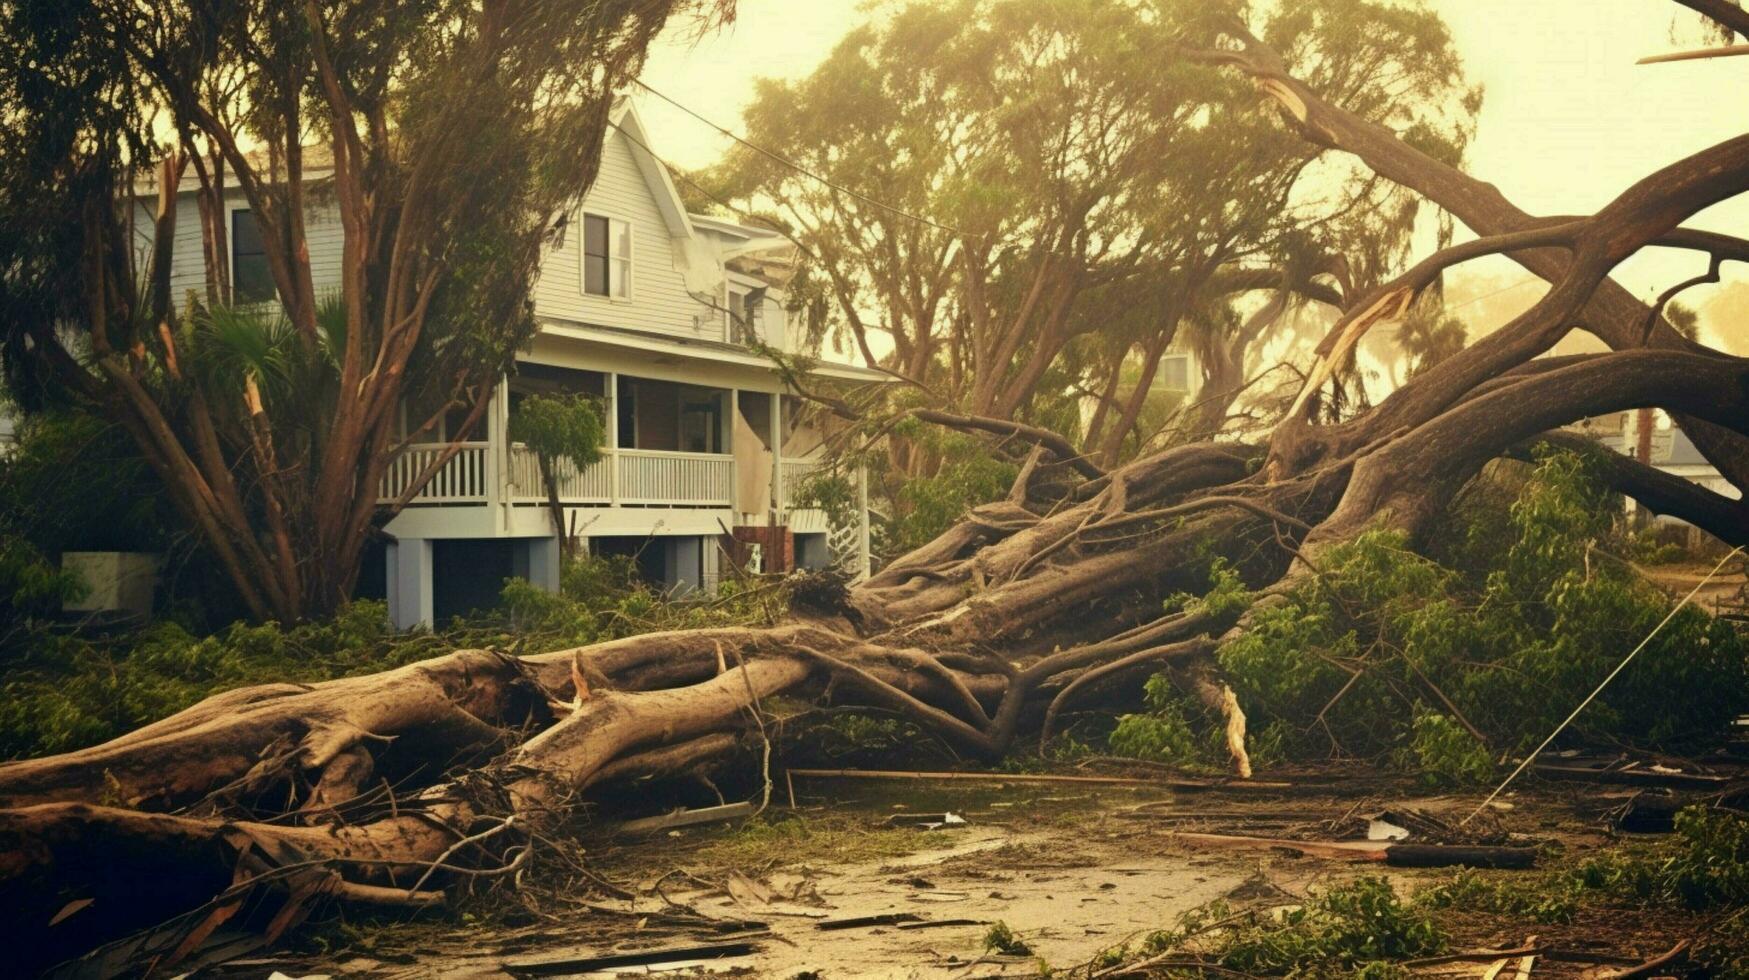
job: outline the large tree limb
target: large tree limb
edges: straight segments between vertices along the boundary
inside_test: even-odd
[[[1240,42],[1239,50],[1184,51],[1185,56],[1238,68],[1256,80],[1261,91],[1282,108],[1285,120],[1313,144],[1352,153],[1382,177],[1419,192],[1483,237],[1527,229],[1545,221],[1523,211],[1502,195],[1498,189],[1416,149],[1383,126],[1340,108],[1291,75],[1279,55],[1238,23],[1225,31]],[[1644,331],[1648,307],[1607,277],[1589,295],[1578,317],[1585,328],[1618,351],[1647,346],[1692,350],[1699,347],[1660,318],[1650,336]],[[1749,440],[1701,420],[1677,419],[1706,456],[1736,486],[1749,489]],[[1558,250],[1534,249],[1511,253],[1512,258],[1533,273],[1553,283],[1565,274],[1569,258]]]

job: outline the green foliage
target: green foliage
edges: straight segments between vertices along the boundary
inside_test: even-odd
[[[1167,598],[1165,609],[1169,612],[1176,610],[1193,615],[1206,617],[1216,625],[1230,623],[1250,606],[1253,596],[1237,571],[1224,557],[1216,556],[1209,562],[1206,591],[1202,594],[1178,593]]]
[[[984,938],[984,949],[989,952],[1012,956],[1030,956],[1034,952],[1029,945],[1003,921],[998,920],[987,928]]]
[[[1246,80],[1218,67],[1158,55],[1173,46],[1212,47],[1232,20],[1243,21],[1282,51],[1288,70],[1343,106],[1413,138],[1443,160],[1459,158],[1476,105],[1466,97],[1449,32],[1428,11],[1366,0],[1327,0],[1283,7],[1175,0],[1149,4],[1072,0],[917,0],[880,6],[803,80],[762,82],[744,116],[748,140],[843,186],[881,188],[883,204],[901,206],[953,227],[922,228],[887,209],[841,196],[763,154],[735,147],[715,176],[717,195],[761,208],[805,246],[806,332],[847,351],[876,322],[896,340],[891,363],[944,395],[941,402],[1023,419],[1061,431],[1077,428],[1087,385],[1125,399],[1141,381],[1130,353],[1159,335],[1159,310],[1191,305],[1209,271],[1234,259],[1265,255],[1280,266],[1338,251],[1372,273],[1399,257],[1414,228],[1417,198],[1379,184],[1353,162],[1320,160],[1245,94]],[[1110,427],[1125,452],[1163,425],[1181,394],[1144,391],[1138,426]]]
[[[1623,544],[1624,557],[1643,565],[1659,565],[1680,562],[1688,556],[1688,551],[1682,544],[1662,537],[1652,528],[1639,530],[1627,536]]]
[[[164,503],[162,488],[123,429],[85,410],[56,410],[20,418],[13,448],[0,457],[0,525],[20,534],[46,556],[53,558],[63,551],[164,551],[179,525]]]
[[[568,562],[562,571],[560,592],[548,592],[520,579],[507,579],[501,595],[510,626],[528,643],[551,648],[574,646],[651,631],[769,623],[783,610],[783,597],[725,582],[714,602],[670,602],[639,577],[632,559],[622,556],[581,555]]]
[[[4,688],[0,688],[0,757],[12,758],[71,750],[114,737],[172,713],[216,692],[249,684],[307,682],[384,669],[442,652],[424,636],[402,641],[389,628],[384,604],[360,601],[343,608],[330,620],[287,628],[239,623],[212,636],[196,637],[175,623],[163,622],[117,641],[95,641],[72,636],[40,635],[30,650],[12,662]]]
[[[849,477],[837,471],[823,469],[809,475],[794,492],[792,502],[795,507],[820,509],[825,515],[829,526],[835,528],[859,526],[857,487]]]
[[[1157,950],[1186,947],[1223,968],[1251,975],[1285,975],[1309,977],[1399,977],[1390,961],[1437,954],[1445,949],[1449,941],[1428,910],[1411,901],[1401,900],[1387,880],[1379,877],[1362,877],[1330,888],[1276,917],[1236,916],[1221,902],[1201,907],[1181,917],[1176,929],[1149,936],[1148,946]]]
[[[1484,744],[1448,715],[1419,706],[1414,716],[1408,747],[1399,753],[1399,768],[1420,773],[1421,780],[1430,787],[1482,785],[1494,774],[1493,760]]]
[[[1504,877],[1470,869],[1461,869],[1450,879],[1417,892],[1414,899],[1417,905],[1433,910],[1456,909],[1474,912],[1485,912],[1521,920],[1547,924],[1559,924],[1571,922],[1586,892],[1583,884],[1571,876],[1558,874],[1535,878],[1516,872]]]
[[[1149,710],[1143,713],[1122,715],[1108,738],[1108,745],[1113,753],[1120,756],[1183,766],[1206,763],[1199,739],[1184,715],[1181,703],[1164,674],[1151,677],[1145,686],[1145,696]]]
[[[457,620],[438,633],[398,633],[389,626],[384,603],[354,601],[328,619],[291,626],[237,623],[205,637],[172,622],[161,622],[129,636],[101,640],[32,630],[9,662],[5,685],[0,688],[0,758],[17,758],[70,750],[101,742],[176,712],[214,693],[251,684],[317,681],[385,670],[468,646],[534,651],[574,646],[647,631],[770,622],[781,609],[781,596],[741,591],[729,584],[713,603],[669,603],[638,579],[628,559],[584,556],[563,569],[561,592],[549,593],[516,578],[504,583],[502,618]]]
[[[1504,874],[1467,870],[1415,894],[1415,904],[1431,910],[1456,909],[1485,912],[1543,923],[1568,923],[1586,903],[1669,908],[1678,906],[1698,911],[1738,908],[1749,902],[1749,818],[1738,812],[1693,806],[1677,814],[1675,835],[1648,846],[1609,852],[1569,867],[1531,874],[1520,872]]]
[[[895,433],[911,440],[919,451],[934,454],[940,462],[935,474],[906,480],[896,492],[901,514],[889,530],[882,551],[896,555],[925,544],[952,526],[973,506],[999,499],[1007,493],[1018,473],[1018,467],[994,455],[981,439],[923,424],[912,419],[895,427]]]
[[[1245,634],[1220,648],[1218,658],[1253,720],[1294,726],[1289,752],[1321,756],[1333,747],[1364,757],[1390,753],[1402,764],[1425,769],[1433,782],[1467,782],[1483,777],[1487,755],[1526,748],[1556,725],[1667,614],[1672,600],[1603,552],[1610,548],[1615,502],[1586,477],[1584,462],[1568,453],[1547,455],[1512,493],[1475,494],[1440,535],[1439,561],[1418,554],[1394,533],[1370,532],[1323,555],[1319,573],[1281,604],[1259,612]],[[1575,737],[1603,733],[1630,744],[1674,748],[1715,733],[1742,708],[1749,682],[1749,642],[1727,625],[1692,607],[1681,610],[1576,723]],[[1441,698],[1441,694],[1490,741],[1476,746]]]
[[[509,431],[511,439],[524,443],[538,455],[551,463],[564,461],[580,470],[598,461],[605,441],[603,415],[595,397],[583,394],[534,394],[522,399],[510,418]]]
[[[0,533],[0,622],[9,622],[22,616],[48,614],[57,611],[61,603],[84,595],[87,587],[75,574],[63,571],[52,564],[28,541],[12,533]]]
[[[1619,900],[1668,907],[1675,905],[1696,910],[1741,907],[1749,902],[1749,818],[1737,812],[1694,806],[1677,813],[1674,837],[1645,854],[1612,854],[1586,861],[1570,874],[1571,879],[1587,889],[1600,890]]]

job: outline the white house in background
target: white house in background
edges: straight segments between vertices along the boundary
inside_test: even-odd
[[[1584,421],[1579,429],[1596,435],[1603,444],[1626,455],[1635,455],[1640,445],[1640,425],[1650,423],[1650,464],[1663,472],[1681,477],[1732,499],[1740,497],[1740,491],[1711,464],[1683,431],[1672,425],[1658,426],[1658,413],[1631,411]],[[1675,518],[1660,515],[1659,520],[1682,523]],[[1631,499],[1628,503],[1630,510],[1635,506]]]
[[[602,399],[609,420],[603,461],[561,480],[567,525],[596,553],[634,555],[644,576],[675,592],[713,587],[727,568],[729,550],[759,557],[767,570],[836,565],[866,575],[869,561],[866,506],[857,527],[831,528],[822,511],[793,507],[798,482],[818,468],[822,435],[800,421],[802,404],[768,358],[756,352],[732,324],[742,321],[765,346],[791,352],[782,292],[791,246],[770,232],[687,212],[634,109],[622,102],[606,139],[598,179],[569,215],[565,234],[544,253],[533,299],[541,333],[497,388],[478,441],[469,442],[384,528],[390,537],[381,574],[393,621],[401,628],[433,623],[494,600],[505,579],[514,575],[552,589],[559,583],[559,550],[535,456],[507,437],[508,420],[518,400],[535,392],[586,392]],[[247,205],[240,194],[228,202],[232,283],[238,299],[270,300],[274,293]],[[341,230],[335,214],[317,207],[307,221],[316,290],[338,289]],[[180,208],[174,288],[203,288],[200,235],[194,207]],[[443,446],[442,430],[411,446],[393,463],[378,493],[385,502],[396,498]],[[812,373],[826,379],[885,380],[882,375],[849,365],[820,364]]]
[[[1202,372],[1194,354],[1178,350],[1168,350],[1162,354],[1156,366],[1147,396],[1150,402],[1172,399],[1169,403],[1174,406],[1188,406],[1195,402],[1203,384]],[[1101,397],[1098,393],[1089,393],[1080,399],[1078,407],[1080,422],[1084,432],[1091,425],[1100,405]],[[1108,406],[1108,410],[1114,417],[1133,394],[1135,385],[1121,385],[1116,391],[1116,403]]]
[[[1658,470],[1690,481],[1730,499],[1739,499],[1742,493],[1708,461],[1683,431],[1667,422],[1660,428],[1658,412],[1625,411],[1581,420],[1567,428],[1571,431],[1592,437],[1607,448],[1625,455],[1637,456],[1641,444],[1642,426],[1649,426],[1649,463]],[[1654,517],[1658,523],[1687,526],[1687,522],[1673,516],[1658,514]],[[1698,547],[1704,536],[1696,527],[1688,526],[1690,546]],[[1634,513],[1640,505],[1629,497],[1625,502],[1627,513]]]

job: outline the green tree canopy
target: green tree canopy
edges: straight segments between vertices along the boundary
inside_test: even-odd
[[[1132,447],[1158,360],[1185,321],[1269,288],[1337,303],[1400,262],[1417,219],[1416,200],[1347,160],[1321,152],[1278,123],[1247,82],[1180,51],[1201,44],[1232,19],[1251,19],[1291,60],[1291,69],[1345,105],[1453,158],[1461,153],[1474,109],[1443,23],[1421,8],[1367,0],[1323,0],[1262,10],[1241,3],[1180,0],[937,0],[885,8],[848,35],[812,75],[795,83],[764,81],[745,117],[750,140],[828,179],[836,188],[744,147],[734,150],[718,175],[724,193],[791,233],[808,255],[810,283],[831,299],[813,325],[817,337],[925,384],[950,406],[973,414],[1051,419],[1064,397],[1095,399],[1083,445],[1110,458]],[[1144,380],[1120,396],[1121,363],[1134,359]]]
[[[592,183],[617,89],[640,68],[647,46],[673,13],[724,9],[724,0],[170,0],[29,0],[0,6],[0,226],[0,304],[9,312],[0,337],[10,383],[28,409],[71,400],[123,426],[255,615],[290,620],[325,613],[350,596],[370,527],[402,507],[475,429],[496,383],[535,330],[529,295],[542,247],[559,229],[568,205]],[[228,210],[240,198],[256,220],[278,311],[229,311]],[[446,416],[466,418],[447,433],[449,444],[384,507],[377,490],[398,449]],[[344,233],[337,296],[319,296],[312,268],[311,213],[329,208]],[[169,276],[182,229],[198,226],[205,289],[174,289]]]

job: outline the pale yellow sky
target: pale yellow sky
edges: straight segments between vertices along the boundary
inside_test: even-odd
[[[1498,185],[1507,196],[1529,211],[1548,214],[1592,212],[1634,181],[1669,161],[1749,129],[1749,57],[1637,67],[1637,57],[1670,49],[1674,6],[1666,0],[1432,0],[1452,29],[1471,80],[1484,84],[1487,96],[1469,158],[1469,171]],[[678,35],[660,43],[644,75],[651,85],[716,121],[735,129],[758,76],[794,78],[805,76],[860,17],[861,0],[740,0],[736,24],[696,42]],[[725,139],[653,97],[641,96],[638,103],[660,154],[684,169],[708,165],[723,151]],[[1705,269],[1704,257],[1657,251],[1637,256],[1618,271],[1618,278],[1643,297]],[[1693,225],[1740,234],[1749,233],[1749,200],[1740,198],[1698,216]],[[1707,315],[1708,340],[1742,349],[1749,345],[1749,324]],[[1684,300],[1702,309],[1723,288],[1749,286],[1749,267],[1726,267],[1724,287],[1697,287]],[[1506,259],[1475,263],[1474,274],[1512,283],[1525,275]],[[1538,290],[1525,288],[1527,303]]]

